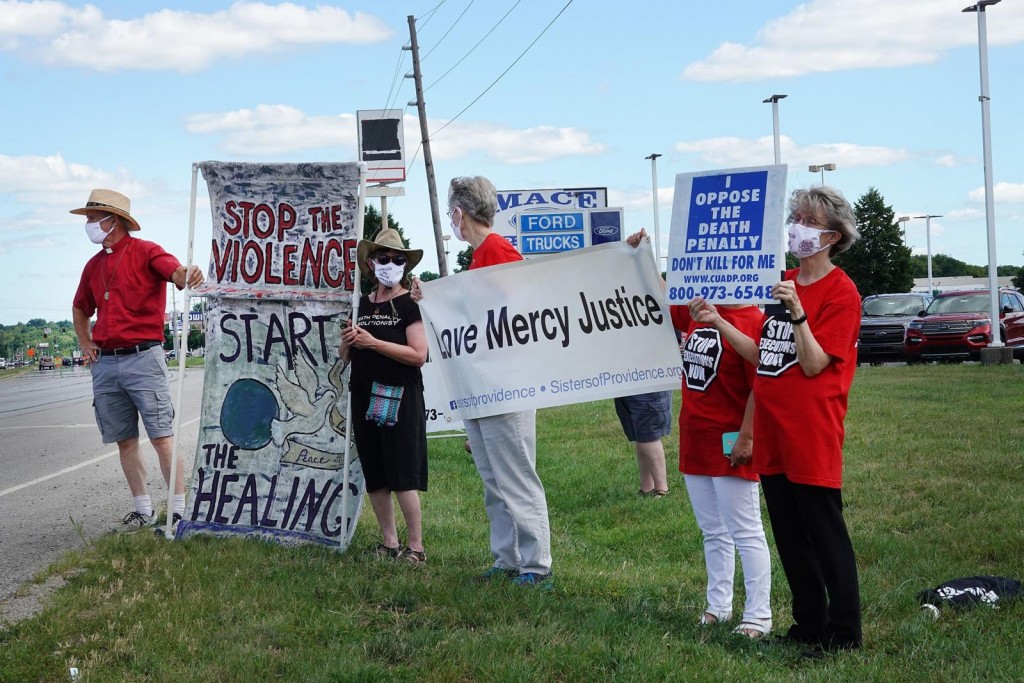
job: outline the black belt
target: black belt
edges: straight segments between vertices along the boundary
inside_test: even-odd
[[[161,344],[161,342],[153,341],[145,342],[132,346],[108,350],[106,349],[100,349],[100,356],[116,356],[133,355],[147,350]]]

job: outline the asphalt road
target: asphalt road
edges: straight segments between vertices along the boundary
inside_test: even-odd
[[[115,444],[103,445],[93,418],[90,369],[70,367],[41,371],[36,370],[0,380],[0,602],[9,596],[24,582],[71,549],[82,547],[87,541],[121,526],[122,517],[132,510],[132,499],[120,468]],[[185,454],[186,482],[191,471],[196,446],[203,377],[203,369],[188,369],[185,378],[178,452]],[[150,493],[158,510],[166,507],[167,493],[153,448],[145,441],[142,447],[149,474]],[[177,400],[178,369],[172,369],[171,396]],[[140,424],[142,440],[146,435]]]

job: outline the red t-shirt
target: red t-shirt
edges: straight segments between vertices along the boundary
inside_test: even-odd
[[[149,341],[163,341],[164,313],[166,306],[166,284],[180,264],[174,256],[167,253],[157,244],[127,235],[117,242],[109,253],[104,249],[90,259],[85,267],[72,305],[91,318],[95,312],[97,319],[92,331],[92,339],[100,348],[108,350],[130,346]]]
[[[755,434],[756,444],[755,467],[760,474],[784,474],[791,482],[840,489],[842,477],[842,451],[848,395],[856,369],[856,346],[860,325],[860,297],[855,285],[841,269],[836,268],[822,279],[808,286],[796,285],[796,291],[807,317],[807,325],[820,346],[831,358],[831,363],[815,377],[806,376],[797,362],[793,330],[786,314],[778,318],[766,316],[760,338],[760,360],[755,379]],[[785,273],[785,279],[796,280],[796,269]]]
[[[485,239],[474,251],[469,270],[516,261],[523,261],[523,256],[505,239],[497,233],[492,232]]]
[[[672,305],[670,309],[674,326],[687,334],[683,352],[682,404],[679,417],[680,440],[679,457],[679,470],[685,474],[712,476],[733,476],[753,481],[759,480],[752,464],[733,467],[723,452],[723,433],[739,431],[754,379],[754,366],[743,359],[714,327],[692,321],[687,306]],[[759,337],[763,315],[755,305],[737,309],[718,307],[720,316],[752,339]],[[758,436],[755,430],[754,448],[755,458],[759,448]]]

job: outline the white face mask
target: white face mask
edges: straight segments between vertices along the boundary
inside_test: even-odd
[[[803,225],[799,223],[792,223],[788,229],[788,251],[795,257],[799,259],[807,258],[822,251],[832,245],[821,246],[820,236],[826,233],[835,232],[831,230],[821,230]]]
[[[405,267],[394,263],[384,264],[374,263],[374,270],[377,280],[386,287],[390,288],[399,284],[405,272]]]
[[[88,237],[93,244],[101,244],[109,234],[109,232],[103,230],[102,223],[108,219],[113,218],[113,216],[109,216],[94,222],[87,222],[85,225],[85,229]]]
[[[452,211],[450,219],[450,225],[453,233],[458,240],[462,241],[466,241],[461,232],[461,228],[462,212],[461,208],[456,207]]]

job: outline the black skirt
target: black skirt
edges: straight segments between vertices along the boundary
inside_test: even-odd
[[[382,427],[366,419],[370,396],[369,388],[353,389],[351,418],[357,451],[362,467],[367,491],[386,489],[392,491],[427,490],[428,476],[425,408],[421,386],[406,386],[399,408],[397,423],[392,427]]]

